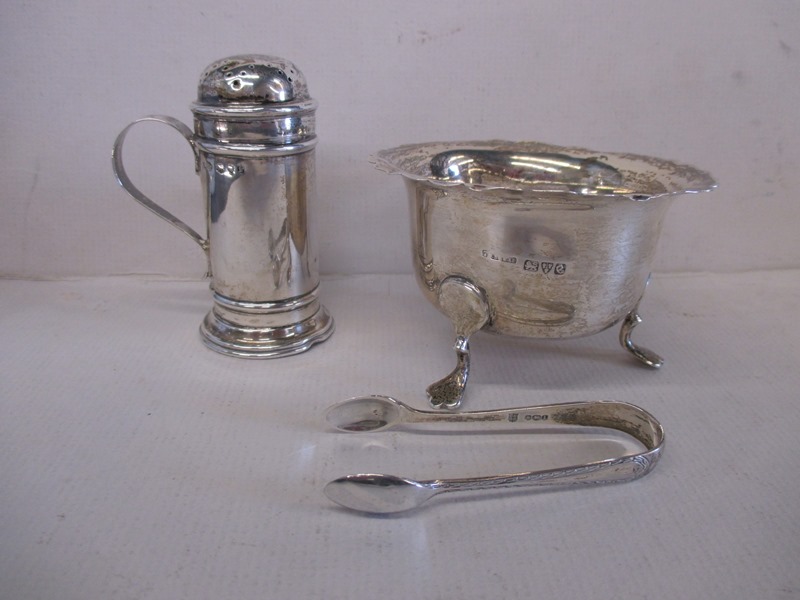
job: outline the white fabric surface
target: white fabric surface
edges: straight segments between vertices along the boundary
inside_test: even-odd
[[[800,594],[799,466],[796,437],[800,421],[800,332],[796,312],[800,302],[800,271],[780,271],[729,275],[656,276],[649,290],[634,339],[666,356],[667,364],[657,373],[638,366],[616,343],[617,329],[579,340],[548,342],[477,335],[472,344],[474,367],[465,409],[483,409],[577,400],[617,399],[635,403],[653,412],[667,429],[665,457],[648,477],[629,484],[565,491],[434,499],[416,512],[382,519],[338,509],[321,494],[325,482],[350,472],[377,471],[415,477],[459,476],[553,467],[603,451],[603,440],[570,436],[439,436],[389,432],[359,436],[327,432],[322,421],[325,407],[350,396],[382,392],[424,408],[424,386],[453,368],[449,323],[421,298],[410,275],[324,278],[321,297],[338,323],[332,339],[304,354],[274,361],[245,361],[218,355],[201,346],[196,327],[212,303],[205,283],[116,278],[52,282],[0,281],[0,416],[0,597],[21,600],[37,598],[241,599],[252,598],[797,598]]]

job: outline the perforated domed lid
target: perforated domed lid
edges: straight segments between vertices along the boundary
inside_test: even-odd
[[[208,66],[202,74],[198,87],[197,105],[221,107],[236,104],[259,105],[292,102],[303,102],[310,99],[305,78],[296,66],[283,58],[255,54],[233,56],[215,62]]]
[[[210,149],[209,143],[285,146],[281,151],[312,148],[315,138],[315,111],[318,103],[310,97],[304,76],[294,64],[282,58],[272,56],[249,54],[229,57],[214,62],[205,69],[199,81],[197,100],[190,105],[194,116],[195,132]],[[233,152],[228,146],[225,152]],[[249,147],[248,152],[256,151]]]

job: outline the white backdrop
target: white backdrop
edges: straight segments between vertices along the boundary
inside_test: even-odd
[[[668,215],[656,265],[659,271],[730,271],[800,266],[800,204],[794,195],[800,184],[800,3],[793,0],[566,1],[562,2],[449,0],[429,1],[268,2],[251,0],[155,2],[82,0],[70,2],[5,0],[0,9],[0,66],[3,84],[0,120],[2,131],[0,249],[0,276],[35,278],[143,274],[183,278],[202,277],[205,266],[201,252],[190,240],[134,203],[114,182],[109,150],[118,131],[136,117],[159,112],[191,121],[189,109],[201,71],[208,63],[228,55],[248,52],[281,55],[299,65],[319,106],[317,239],[322,273],[411,272],[404,186],[369,166],[368,157],[381,148],[417,141],[496,138],[537,140],[609,151],[630,151],[688,162],[711,172],[721,184],[717,192],[678,199]],[[172,131],[152,124],[131,133],[125,149],[130,174],[145,192],[197,228],[202,227],[200,189],[186,143]]]

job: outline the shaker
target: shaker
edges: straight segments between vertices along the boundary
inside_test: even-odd
[[[304,76],[294,64],[282,58],[259,55],[236,55],[213,63],[205,69],[199,82],[197,100],[190,106],[194,117],[194,131],[170,116],[154,115],[141,118],[128,125],[117,137],[112,154],[113,170],[120,185],[137,201],[196,241],[207,255],[214,304],[200,326],[201,339],[211,349],[229,355],[248,358],[273,358],[299,353],[328,338],[333,333],[334,322],[318,297],[319,278],[317,257],[309,232],[309,212],[316,200],[315,175],[315,113],[317,102],[310,97]],[[205,201],[207,231],[205,238],[140,192],[125,172],[122,153],[125,137],[130,128],[143,121],[161,122],[177,130],[188,142],[195,156],[195,168],[200,177]]]

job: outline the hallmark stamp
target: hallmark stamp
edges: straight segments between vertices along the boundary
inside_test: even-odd
[[[483,257],[491,261],[513,265],[521,265],[523,270],[532,273],[541,273],[547,275],[552,274],[558,276],[565,275],[567,268],[566,263],[558,263],[550,261],[543,261],[532,259],[524,259],[514,256],[501,255],[484,249],[480,252]]]

